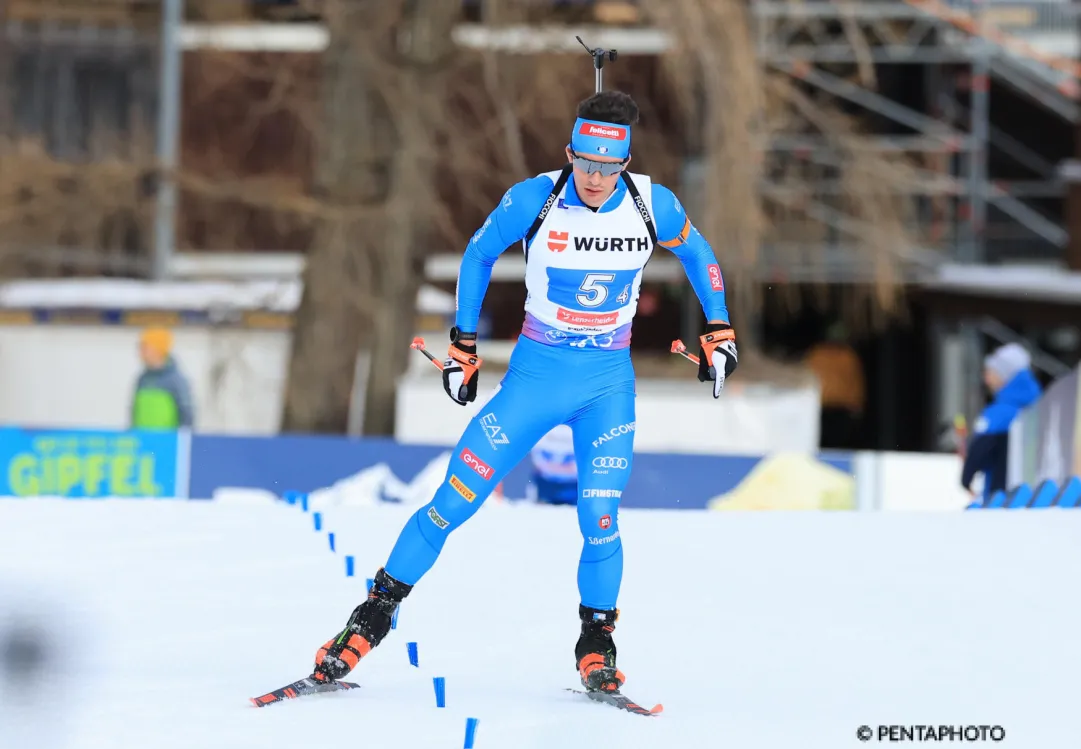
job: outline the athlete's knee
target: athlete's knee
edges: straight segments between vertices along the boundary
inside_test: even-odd
[[[426,536],[445,536],[470,519],[491,491],[479,486],[473,488],[454,472],[450,472],[444,482],[439,488],[432,500],[423,510],[430,523],[422,525]]]
[[[618,507],[622,491],[611,489],[583,489],[578,500],[578,517],[580,529],[587,547],[596,547],[596,551],[600,552],[613,546],[618,548],[620,535],[618,524]]]

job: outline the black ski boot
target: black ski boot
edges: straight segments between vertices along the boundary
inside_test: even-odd
[[[625,677],[616,667],[616,647],[612,636],[618,616],[618,609],[604,611],[579,605],[579,613],[582,623],[581,633],[575,648],[576,666],[583,685],[587,691],[617,692],[625,681]]]
[[[358,665],[360,659],[366,655],[384,639],[390,630],[393,614],[400,603],[409,593],[413,587],[393,579],[381,568],[373,579],[373,586],[366,601],[354,609],[344,630],[335,638],[329,641],[318,651],[315,659],[316,665],[312,678],[317,681],[334,681],[342,678]]]

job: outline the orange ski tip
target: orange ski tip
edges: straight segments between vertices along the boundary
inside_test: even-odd
[[[662,713],[664,708],[662,704],[659,703],[650,710],[650,714],[657,715]]]

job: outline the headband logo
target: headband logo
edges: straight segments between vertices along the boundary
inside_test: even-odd
[[[579,130],[579,134],[584,135],[614,139],[619,140],[626,140],[626,129],[619,127],[605,127],[587,123],[583,123]]]

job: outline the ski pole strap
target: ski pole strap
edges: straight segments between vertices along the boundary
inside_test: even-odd
[[[476,354],[476,348],[473,344],[474,352],[465,351],[457,345],[452,344],[448,350],[448,357],[456,361],[463,371],[463,383],[468,383],[481,367],[483,363],[483,359]]]

